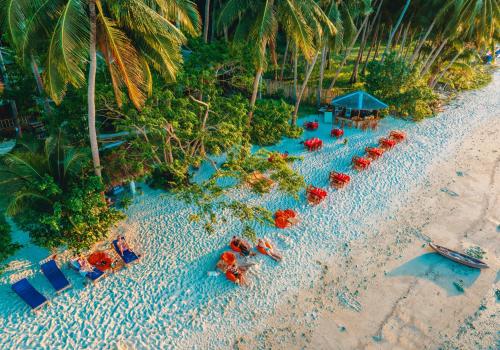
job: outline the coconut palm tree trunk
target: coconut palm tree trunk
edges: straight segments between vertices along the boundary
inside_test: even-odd
[[[363,57],[364,52],[364,48],[365,48],[368,35],[367,33],[368,31],[368,26],[365,26],[360,44],[357,58],[354,65],[352,73],[349,82],[351,84],[357,83],[358,77],[359,66]]]
[[[206,43],[208,42],[209,27],[210,13],[210,0],[205,0],[204,22],[204,31],[203,36],[205,44]]]
[[[414,51],[409,61],[409,65],[412,67],[417,57],[418,56],[423,45],[427,39],[432,30],[436,23],[437,17],[434,17],[434,18],[427,31],[423,37],[422,37]]]
[[[375,47],[375,51],[372,60],[373,61],[377,59],[381,43],[383,39],[382,39],[384,35],[385,24],[382,24],[382,27],[380,31],[378,40]]]
[[[99,152],[97,140],[96,127],[95,91],[97,62],[96,53],[96,8],[95,0],[89,0],[90,36],[89,59],[90,61],[88,83],[88,122],[90,143],[93,162],[95,175],[101,178],[101,170]]]
[[[282,65],[280,75],[280,81],[284,80],[283,79],[285,66],[287,58],[289,46],[289,40],[287,37],[285,51],[284,53]]]
[[[298,113],[300,105],[301,100],[309,79],[313,70],[319,55],[319,52],[317,52],[314,57],[313,60],[309,66],[305,77],[300,89],[297,99],[295,103],[295,107],[294,112],[292,118],[292,125],[296,125]]]
[[[249,127],[251,125],[256,101],[259,89],[260,82],[263,72],[263,68],[258,68],[255,75],[253,85],[253,91],[251,96],[249,109],[248,118],[248,123]]]
[[[294,103],[297,99],[298,89],[298,55],[297,48],[295,45],[294,50],[294,69],[293,88],[293,97]]]
[[[404,30],[402,39],[401,44],[398,51],[398,55],[400,58],[403,54],[405,47],[411,23],[411,21],[409,21],[409,22],[407,25],[405,30]]]
[[[448,41],[448,38],[447,38],[443,40],[441,44],[438,48],[430,58],[420,73],[420,76],[424,76],[428,72],[439,55]]]
[[[452,66],[462,53],[462,52],[460,49],[457,53],[443,70],[436,76],[431,79],[429,86],[434,89],[439,80],[441,79],[451,66]]]
[[[363,76],[365,75],[369,59],[372,51],[378,40],[378,38],[380,30],[380,17],[379,17],[374,35],[371,41],[369,49],[365,60],[363,66],[361,73]]]
[[[321,59],[320,70],[317,94],[317,107],[319,108],[321,104],[322,98],[323,84],[325,67],[326,63],[327,52],[327,48],[325,45],[322,50],[321,55]]]
[[[389,37],[387,45],[383,54],[382,60],[383,62],[385,57],[389,51],[390,50],[393,39],[399,27],[408,8],[410,4],[411,0],[407,0],[403,9],[395,25],[389,35]]]
[[[365,16],[365,17],[362,23],[355,36],[352,40],[350,44],[345,53],[343,60],[339,66],[329,87],[329,90],[333,88],[340,74],[342,69],[346,63],[353,48],[359,36],[367,24],[369,17],[370,16]]]

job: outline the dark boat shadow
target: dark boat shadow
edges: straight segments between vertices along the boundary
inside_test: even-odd
[[[392,277],[403,276],[411,276],[428,280],[434,283],[446,291],[449,296],[454,296],[462,294],[461,288],[465,290],[474,284],[480,273],[480,269],[475,269],[455,262],[444,257],[436,253],[428,253],[417,257],[407,262],[388,273],[387,275]]]

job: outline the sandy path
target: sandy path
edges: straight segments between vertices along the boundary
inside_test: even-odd
[[[354,241],[339,258],[319,263],[323,265],[323,273],[312,289],[300,291],[281,306],[273,317],[257,332],[243,337],[236,342],[237,347],[243,349],[267,348],[280,349],[308,348],[313,349],[492,349],[500,347],[500,303],[496,300],[495,291],[500,288],[499,268],[500,262],[500,117],[493,122],[473,131],[452,157],[433,167],[431,179],[412,195],[411,201],[377,232],[362,240]],[[479,271],[458,265],[431,252],[427,245],[431,241],[462,251],[472,246],[480,246],[486,253],[485,261],[490,265],[490,269]],[[454,283],[463,285],[464,292],[460,291]]]

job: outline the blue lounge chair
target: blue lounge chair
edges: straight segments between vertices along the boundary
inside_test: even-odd
[[[122,258],[126,265],[139,261],[139,257],[137,254],[130,250],[125,250],[122,255],[120,251],[117,244],[118,242],[119,241],[115,240],[113,242],[113,246],[118,255]]]
[[[95,283],[103,277],[105,276],[105,273],[101,271],[95,267],[92,267],[92,271],[90,272],[85,272],[84,275],[85,277],[94,283]],[[74,269],[79,272],[80,272],[80,268],[81,268],[79,264],[76,260],[72,260],[69,265]]]
[[[87,278],[94,283],[95,283],[103,277],[105,276],[105,273],[94,267],[92,272],[87,272],[85,276]]]
[[[11,286],[12,290],[18,295],[31,307],[33,311],[37,311],[46,304],[48,303],[48,300],[31,285],[29,281],[25,277],[15,283]]]
[[[54,260],[50,259],[40,265],[42,272],[52,285],[58,294],[59,293],[71,287],[70,283],[59,268]]]

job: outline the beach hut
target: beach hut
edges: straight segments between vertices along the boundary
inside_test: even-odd
[[[360,90],[345,95],[334,98],[331,102],[331,104],[335,118],[335,122],[338,122],[343,127],[344,125],[364,128],[371,126],[372,128],[377,126],[379,118],[379,111],[388,107],[388,105],[366,92]]]

